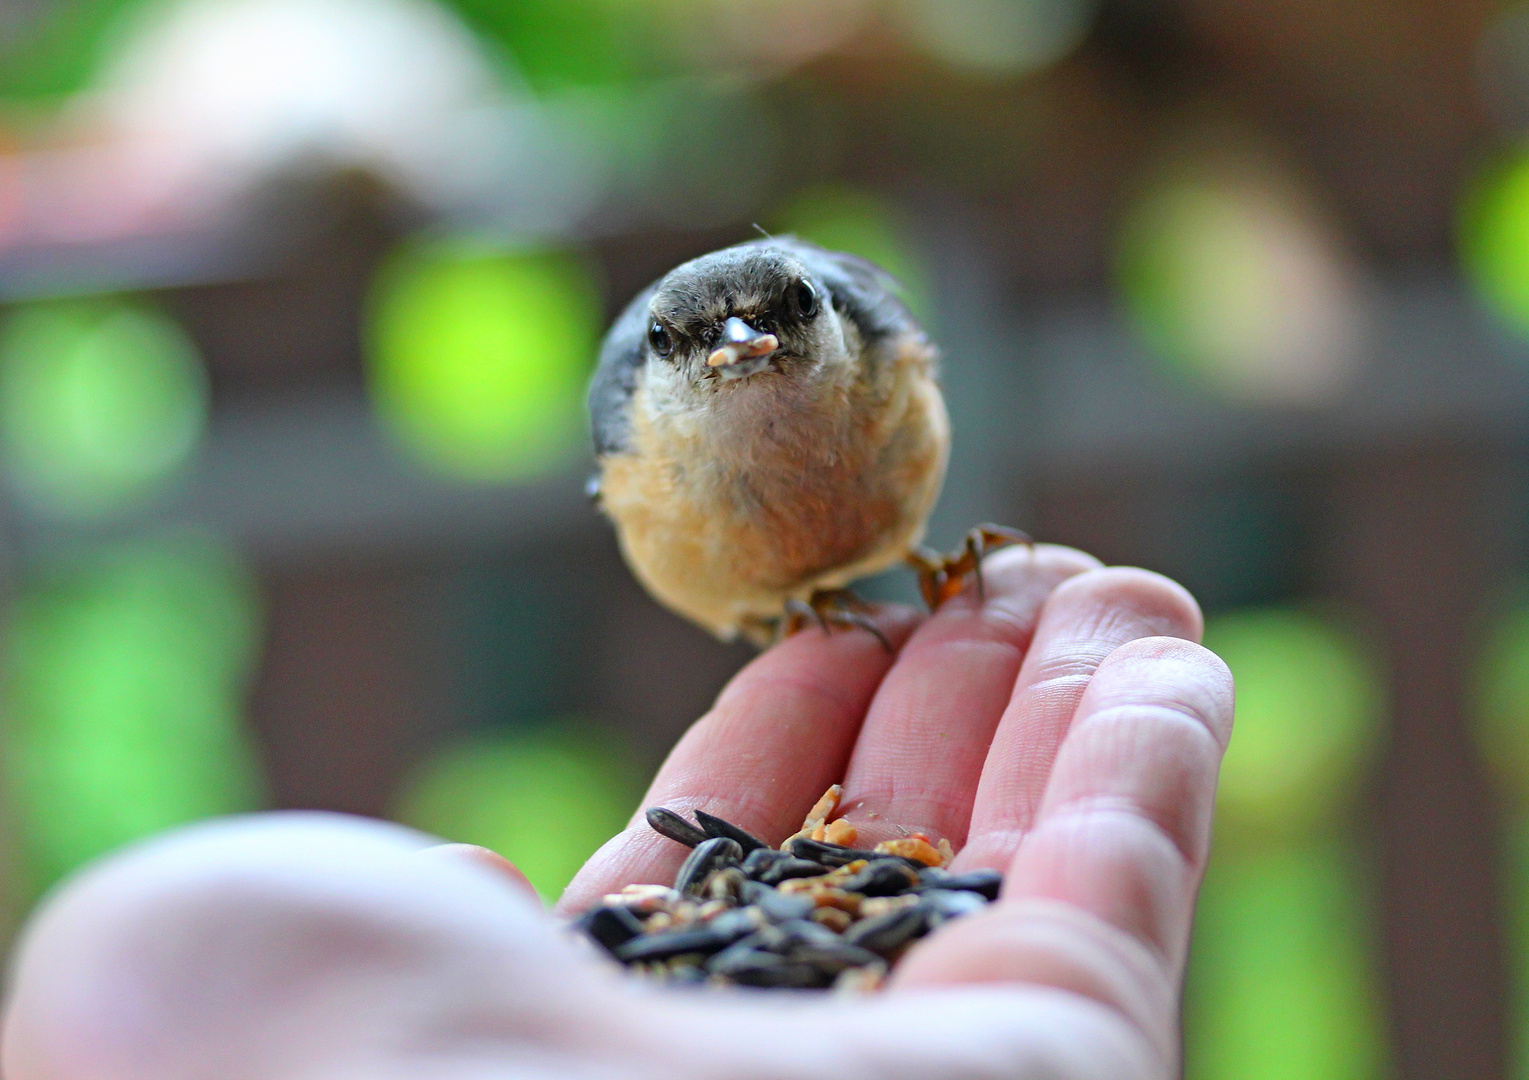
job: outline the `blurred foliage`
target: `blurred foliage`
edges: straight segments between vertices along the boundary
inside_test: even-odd
[[[1465,271],[1484,300],[1510,327],[1522,334],[1529,334],[1529,150],[1522,150],[1490,162],[1475,181],[1462,204],[1459,232],[1459,251]]]
[[[227,547],[202,537],[143,539],[77,557],[25,583],[12,608],[4,651],[7,704],[4,764],[34,887],[43,887],[96,855],[166,828],[207,816],[253,809],[257,803],[256,768],[240,727],[243,698],[258,652],[258,605],[249,571]]]
[[[583,387],[595,356],[602,317],[598,291],[585,264],[569,254],[550,252],[508,254],[463,240],[414,239],[395,251],[380,270],[368,302],[368,335],[371,391],[380,416],[403,446],[428,465],[458,478],[491,481],[529,477],[560,464],[583,435]]]
[[[1480,753],[1491,774],[1507,818],[1502,855],[1505,912],[1509,938],[1514,1025],[1511,1075],[1529,1080],[1529,602],[1508,606],[1489,631],[1478,661],[1474,729]]]
[[[1086,35],[1099,8],[1099,0],[901,0],[895,7],[911,39],[925,50],[958,71],[993,78],[1008,77],[1032,71],[1060,59],[1078,45]]]
[[[527,80],[538,90],[564,89],[572,86],[622,83],[664,71],[664,52],[652,34],[653,6],[648,0],[447,0],[446,5],[457,12],[470,27],[506,48]]]
[[[448,0],[444,3],[487,40],[503,46],[532,86],[542,90],[623,82],[664,71],[663,50],[644,48],[652,21],[651,6],[643,0]],[[162,4],[160,0],[57,0],[37,19],[28,21],[9,47],[0,41],[0,98],[49,101],[85,88],[106,58],[125,16]]]
[[[1326,405],[1348,388],[1362,358],[1368,328],[1355,275],[1335,234],[1306,189],[1267,155],[1238,147],[1235,135],[1208,133],[1200,138],[1229,144],[1222,150],[1176,152],[1128,212],[1118,239],[1116,276],[1126,312],[1145,343],[1170,371],[1234,400],[1281,405]]]
[[[1503,828],[1503,888],[1508,939],[1509,1005],[1512,1021],[1508,1076],[1529,1080],[1529,817],[1519,816]]]
[[[1226,660],[1236,680],[1237,716],[1218,791],[1216,845],[1199,899],[1185,1002],[1186,1076],[1191,1080],[1364,1080],[1384,1074],[1385,1045],[1376,944],[1370,937],[1375,876],[1354,841],[1350,815],[1381,738],[1381,695],[1378,671],[1359,638],[1331,620],[1301,609],[1273,607],[1232,612],[1209,621],[1204,643]]]
[[[1509,1075],[1520,1080],[1529,1080],[1529,816],[1520,816],[1508,822],[1503,831],[1502,875],[1506,929],[1509,942],[1509,959],[1511,1025]]]
[[[631,762],[610,739],[571,720],[537,731],[480,739],[446,748],[425,763],[401,792],[393,816],[400,822],[454,842],[477,844],[495,851],[513,861],[546,900],[554,901],[593,851],[623,828],[642,789]]]
[[[44,302],[15,311],[0,328],[0,445],[4,452],[4,466],[14,485],[38,510],[59,515],[87,516],[116,508],[144,494],[174,475],[187,461],[197,445],[207,417],[205,374],[193,344],[172,320],[153,309],[121,300]]]
[[[1487,636],[1478,661],[1476,685],[1475,733],[1481,754],[1498,785],[1501,796],[1516,815],[1529,811],[1529,604],[1521,604],[1505,610]]]
[[[1204,643],[1227,662],[1236,679],[1237,713],[1234,735],[1224,763],[1218,793],[1218,841],[1298,838],[1341,821],[1379,746],[1381,710],[1380,674],[1360,639],[1331,621],[1300,609],[1276,607],[1233,612],[1209,621]]]
[[[1217,849],[1201,892],[1185,1002],[1186,1080],[1369,1080],[1385,1075],[1385,1041],[1382,1002],[1371,933],[1374,918],[1365,901],[1370,874],[1358,852],[1339,842],[1322,841],[1285,850],[1251,855]]]
[[[740,216],[752,211],[775,185],[787,135],[780,115],[745,87],[687,77],[612,95],[585,95],[583,118],[598,141],[605,168],[620,174],[630,210],[636,217],[686,229],[735,226]]]
[[[771,224],[775,232],[791,233],[826,248],[849,253],[871,261],[892,276],[900,287],[900,295],[919,316],[927,321],[932,311],[928,270],[906,214],[894,204],[872,192],[839,184],[824,184],[800,191],[772,216]]]
[[[53,100],[85,88],[110,50],[117,27],[127,12],[144,6],[143,0],[61,0],[45,5],[42,13],[24,23],[14,40],[0,43],[0,99],[40,102]]]

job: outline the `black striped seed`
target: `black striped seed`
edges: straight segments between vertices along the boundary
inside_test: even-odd
[[[760,873],[776,862],[794,857],[790,853],[770,848],[761,848],[747,854],[742,866],[745,875],[752,879],[757,880]]]
[[[777,923],[795,919],[805,919],[816,906],[810,897],[786,894],[756,882],[750,882],[745,887],[743,898],[744,902],[758,909],[769,922]]]
[[[707,838],[707,834],[677,813],[664,807],[652,807],[644,813],[649,826],[661,835],[693,849]]]
[[[627,963],[648,960],[659,960],[690,953],[711,954],[725,948],[748,931],[730,927],[719,928],[709,925],[705,927],[640,936],[626,943],[616,950],[617,957]]]
[[[957,875],[951,875],[937,883],[939,889],[965,891],[979,894],[991,901],[996,900],[1003,881],[1003,875],[996,870],[980,869]]]
[[[767,849],[769,845],[741,828],[719,817],[697,809],[693,814],[707,837],[728,837],[738,842],[746,855],[755,851]]]
[[[820,863],[793,857],[789,857],[775,862],[758,875],[758,880],[765,885],[777,885],[786,880],[819,876],[829,872],[829,868]]]
[[[850,848],[798,836],[790,842],[790,849],[793,855],[806,860],[816,861],[830,867],[839,867],[858,860],[869,860],[896,859],[916,870],[923,870],[925,865],[915,860],[880,852]]]
[[[870,897],[883,897],[900,895],[909,891],[918,884],[919,874],[899,859],[878,858],[838,884],[846,892],[858,893]]]
[[[674,888],[682,894],[694,896],[700,893],[707,879],[714,871],[740,865],[743,855],[741,847],[738,842],[728,837],[716,837],[705,840],[697,845],[682,865],[675,879]]]
[[[605,949],[646,977],[669,984],[720,983],[754,987],[820,989],[841,985],[861,990],[873,988],[902,949],[948,920],[976,912],[997,896],[1003,878],[991,869],[957,874],[904,857],[796,837],[780,852],[721,818],[698,811],[699,827],[673,811],[658,806],[645,813],[651,825],[663,835],[692,848],[674,884],[683,898],[655,896],[651,909],[670,913],[661,920],[671,926],[648,933],[638,912],[615,903],[583,915],[576,924]],[[914,896],[918,902],[870,917],[816,921],[812,896],[781,892],[775,885],[794,878],[819,876],[860,859],[867,864],[834,883],[843,893],[864,898]],[[833,928],[848,924],[842,935]]]
[[[884,956],[892,953],[924,933],[927,928],[927,914],[915,907],[905,907],[864,920],[851,926],[844,934],[844,939],[850,943]]]
[[[643,933],[643,923],[625,906],[612,906],[591,909],[578,919],[576,925],[605,949],[615,955],[620,947]]]

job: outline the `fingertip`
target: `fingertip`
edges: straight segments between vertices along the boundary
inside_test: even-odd
[[[528,897],[540,901],[539,895],[522,871],[509,860],[493,850],[477,845],[461,843],[448,843],[425,849],[417,853],[420,858],[447,860],[456,863],[467,863],[493,872]]]
[[[1198,643],[1203,634],[1204,622],[1198,603],[1187,589],[1166,576],[1137,567],[1103,567],[1078,574],[1059,585],[1051,600],[1053,604],[1088,604],[1105,613],[1128,612],[1132,618],[1152,632],[1149,636],[1173,637]]]
[[[602,896],[634,883],[658,883],[672,880],[686,853],[682,847],[656,833],[643,821],[627,827],[600,847],[577,873],[553,906],[553,914],[565,917],[577,915],[596,904]]]
[[[1224,749],[1230,738],[1235,702],[1234,675],[1221,657],[1197,642],[1181,638],[1160,636],[1135,639],[1116,648],[1101,664],[1090,697],[1110,696],[1110,686],[1120,683],[1119,696],[1134,698],[1155,697],[1155,703],[1189,714],[1204,724]]]
[[[1081,550],[1063,545],[1038,543],[1031,545],[1015,544],[991,553],[983,561],[984,576],[997,576],[1019,571],[1029,571],[1039,567],[1075,574],[1104,567],[1098,559]]]

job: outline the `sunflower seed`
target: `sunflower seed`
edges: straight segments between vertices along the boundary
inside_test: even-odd
[[[955,918],[976,912],[986,907],[988,902],[977,892],[948,889],[936,889],[923,892],[920,903],[929,911],[944,919]]]
[[[756,908],[738,908],[719,915],[707,924],[712,930],[720,934],[729,935],[734,939],[757,931],[769,924],[762,913]]]
[[[745,887],[744,902],[761,912],[768,921],[777,923],[792,919],[806,918],[814,909],[814,902],[810,897],[788,895],[756,882],[749,882]]]
[[[769,847],[764,842],[741,828],[719,817],[697,809],[693,814],[707,837],[728,837],[738,842],[746,854]]]
[[[761,946],[777,952],[787,953],[799,946],[812,946],[830,948],[840,943],[840,936],[818,922],[798,918],[766,927],[759,931]]]
[[[677,813],[664,807],[652,807],[645,812],[645,818],[650,826],[659,834],[693,849],[707,838],[707,834]]]
[[[709,926],[641,936],[631,940],[616,949],[617,958],[627,962],[665,959],[687,953],[711,954],[727,947],[748,931]]]
[[[845,941],[885,956],[890,954],[924,933],[927,927],[926,912],[916,907],[907,907],[863,920],[850,927],[843,936]]]
[[[820,863],[789,856],[774,862],[757,876],[757,880],[766,885],[777,885],[786,880],[807,878],[820,876],[828,873],[828,868]]]
[[[924,865],[914,860],[875,851],[848,848],[804,837],[798,837],[790,841],[790,851],[796,857],[817,862],[830,867],[839,867],[858,860],[871,861],[889,859],[896,859],[915,869],[922,869]]]
[[[941,890],[957,890],[975,893],[983,896],[990,901],[996,900],[1003,880],[1002,874],[996,870],[980,869],[956,875],[947,875],[943,880],[935,879],[932,883]]]
[[[595,907],[582,915],[575,923],[579,928],[614,956],[619,947],[643,933],[643,923],[625,906]]]
[[[757,879],[759,875],[775,863],[784,860],[795,857],[788,852],[766,847],[755,850],[748,853],[742,865],[745,875],[752,879]]]
[[[790,959],[776,954],[754,950],[748,950],[726,956],[725,962],[721,956],[713,958],[707,969],[714,975],[720,975],[739,985],[766,988],[795,988],[802,989],[826,987],[832,983],[832,978],[810,962]]]
[[[918,885],[920,875],[898,859],[879,858],[871,862],[854,874],[839,882],[838,886],[848,892],[855,892],[870,897],[883,897],[899,895]]]
[[[682,865],[676,877],[674,887],[680,894],[697,895],[708,877],[713,871],[740,864],[742,859],[741,846],[733,839],[726,837],[709,838],[697,845]]]
[[[820,946],[803,946],[793,949],[789,955],[790,959],[810,963],[825,975],[836,976],[847,969],[866,966],[879,963],[880,957],[866,949],[837,940],[832,945]]]
[[[698,827],[674,812],[658,806],[645,814],[656,831],[692,848],[671,889],[653,885],[629,886],[577,920],[579,928],[637,974],[667,984],[698,984],[865,992],[879,987],[908,944],[946,922],[978,911],[998,895],[1002,876],[988,869],[958,874],[902,855],[858,849],[797,834],[778,850],[720,817],[697,811]],[[948,844],[938,854],[948,862]]]

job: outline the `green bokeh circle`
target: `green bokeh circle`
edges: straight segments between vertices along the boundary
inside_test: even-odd
[[[381,268],[369,299],[367,336],[371,393],[381,420],[416,459],[441,472],[462,479],[486,481],[523,479],[555,467],[567,457],[582,435],[582,390],[597,347],[601,310],[589,270],[571,255],[545,252],[508,254],[457,241],[415,241],[406,242]]]
[[[519,735],[490,736],[449,746],[426,760],[404,786],[394,808],[396,820],[451,841],[485,846],[512,860],[545,899],[554,901],[585,861],[626,823],[640,786],[630,763],[606,740],[570,721],[563,728]]]
[[[1529,150],[1496,161],[1483,170],[1463,204],[1459,232],[1460,258],[1470,280],[1487,304],[1515,331],[1529,335]]]
[[[1204,642],[1227,662],[1237,683],[1237,709],[1233,736],[1223,767],[1218,795],[1218,838],[1235,843],[1242,837],[1297,837],[1333,827],[1354,795],[1375,750],[1380,729],[1381,694],[1377,672],[1357,637],[1317,615],[1296,609],[1270,608],[1236,612],[1211,620]]]
[[[61,516],[87,516],[116,508],[143,495],[173,475],[188,461],[205,426],[207,403],[204,371],[192,343],[170,318],[152,309],[119,301],[84,301],[41,304],[16,311],[0,329],[0,439],[10,480],[35,508]]]
[[[1499,619],[1489,635],[1478,664],[1474,718],[1474,731],[1484,760],[1506,799],[1521,813],[1529,806],[1529,606],[1518,606],[1508,611]]]

